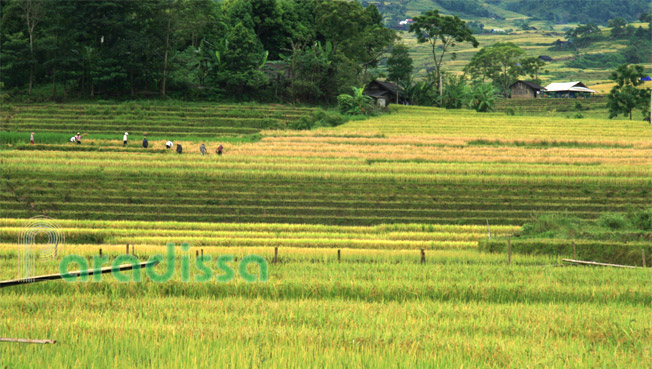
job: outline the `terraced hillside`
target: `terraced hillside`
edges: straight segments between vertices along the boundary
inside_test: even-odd
[[[478,251],[479,240],[515,234],[523,223],[544,212],[561,212],[590,220],[605,212],[620,212],[649,207],[652,190],[652,133],[647,122],[489,114],[416,107],[396,107],[391,114],[327,129],[308,131],[264,130],[259,141],[215,139],[208,133],[174,140],[185,148],[181,155],[163,148],[163,139],[153,138],[147,150],[135,142],[123,147],[112,121],[98,113],[96,130],[79,145],[48,137],[49,132],[37,131],[36,144],[7,140],[0,151],[0,279],[22,278],[19,240],[30,217],[47,214],[65,236],[59,256],[78,255],[89,262],[101,254],[108,263],[125,261],[126,246],[139,262],[165,252],[164,244],[189,242],[190,249],[174,248],[171,280],[161,284],[147,279],[146,273],[126,273],[130,283],[122,283],[112,276],[73,284],[59,281],[0,289],[0,337],[49,338],[59,341],[51,347],[3,345],[0,367],[33,367],[68,368],[82,363],[95,367],[131,367],[137,362],[153,367],[197,368],[220,362],[234,368],[332,368],[533,367],[642,367],[651,360],[652,314],[648,269],[593,269],[556,267],[571,251],[554,254],[513,254],[510,266],[505,255]],[[239,261],[254,253],[270,263],[265,283],[262,268],[257,271],[258,283],[247,283],[236,276]],[[204,260],[215,273],[202,283],[194,266],[186,280],[183,262]],[[57,273],[59,260],[37,259],[35,273]],[[618,244],[594,242],[592,252],[605,245],[617,251]],[[548,241],[513,243],[516,250]],[[232,282],[222,282],[226,264],[232,272]],[[621,245],[640,254],[640,242]],[[199,153],[200,139],[209,148],[207,157]],[[226,147],[222,157],[213,153],[221,142]],[[39,106],[18,108],[25,112],[42,110]],[[586,245],[578,241],[578,256],[582,256]],[[175,121],[183,112],[171,111]]]
[[[133,148],[122,151],[120,141],[101,144],[105,151],[79,152],[76,145],[23,147],[36,150],[9,150],[2,153],[4,163],[1,204],[6,217],[21,218],[42,214],[61,219],[300,223],[354,225],[374,225],[388,223],[485,224],[522,224],[539,213],[567,211],[583,218],[591,218],[604,211],[621,211],[650,204],[651,160],[648,127],[642,122],[607,121],[513,117],[464,113],[463,123],[459,122],[460,114],[437,109],[401,108],[400,113],[365,121],[349,123],[340,129],[303,132],[268,131],[261,142],[227,145],[225,156],[197,156],[198,144],[185,143],[187,154]],[[209,145],[209,153],[214,151],[215,143]]]
[[[79,104],[7,105],[2,108],[2,131],[27,132],[31,131],[68,133],[73,135],[78,131],[91,134],[112,134],[119,135],[125,131],[138,135],[146,134],[151,136],[174,137],[184,136],[203,137],[217,137],[256,133],[263,129],[287,128],[287,124],[306,116],[310,116],[313,109],[278,105],[232,105],[197,103],[176,103],[172,104],[147,102],[140,103],[132,102],[123,104]]]

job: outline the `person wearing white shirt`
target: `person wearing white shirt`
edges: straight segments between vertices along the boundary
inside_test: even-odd
[[[167,149],[171,149],[173,146],[173,142],[170,140],[166,142],[166,147]]]
[[[127,145],[128,137],[128,132],[125,132],[124,136],[123,137],[123,146],[126,146]]]

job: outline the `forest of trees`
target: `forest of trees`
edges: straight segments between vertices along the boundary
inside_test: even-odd
[[[558,23],[588,23],[592,22],[597,24],[606,25],[609,20],[617,17],[621,17],[629,21],[635,20],[643,13],[648,12],[650,3],[649,0],[520,0],[512,2],[506,2],[504,7],[509,10],[521,13],[536,18],[550,21]],[[501,3],[501,0],[487,0],[488,3]]]
[[[374,5],[363,7],[360,3],[342,0],[229,0],[222,2],[210,0],[47,0],[4,0],[1,5],[2,21],[0,64],[0,80],[4,91],[14,95],[32,96],[37,86],[47,86],[47,94],[55,99],[92,97],[151,96],[209,99],[224,98],[333,103],[337,95],[374,78],[381,57],[394,43],[396,36],[393,30],[384,27],[381,15]]]

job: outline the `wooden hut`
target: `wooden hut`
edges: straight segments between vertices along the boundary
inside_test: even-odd
[[[522,99],[535,98],[539,97],[544,88],[536,83],[528,81],[523,81],[519,80],[510,86],[510,92],[511,98],[516,99]]]
[[[392,103],[399,103],[399,101],[402,101],[399,88],[396,84],[391,83],[382,81],[374,80],[368,84],[365,88],[364,93],[371,97],[375,100],[377,105],[384,107]]]

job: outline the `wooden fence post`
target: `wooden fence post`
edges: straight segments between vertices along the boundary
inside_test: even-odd
[[[278,247],[275,247],[274,252],[274,258],[273,263],[277,263],[278,257]]]
[[[512,252],[511,247],[511,239],[509,236],[507,241],[508,243],[508,265],[511,265],[511,256]]]
[[[341,262],[341,251],[339,248],[337,251],[337,258],[338,262]]]
[[[196,258],[200,257],[199,256],[199,250],[196,250]]]
[[[201,255],[203,258],[204,254],[204,251],[202,247],[201,251]]]
[[[573,257],[574,260],[577,260],[576,251],[576,246],[574,241],[572,241]]]
[[[645,251],[642,247],[641,252],[642,250],[642,264],[643,268],[646,268],[646,262]]]
[[[425,257],[425,253],[424,249],[421,249],[421,258],[420,262],[423,264],[424,264],[426,260]]]
[[[132,245],[131,249],[132,251],[132,256],[135,256],[135,245]]]
[[[99,255],[101,258],[102,254],[102,250],[100,247],[99,251]]]
[[[128,256],[129,252],[129,244],[126,244],[126,253]]]

